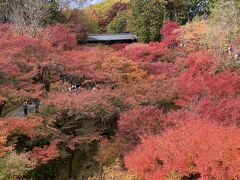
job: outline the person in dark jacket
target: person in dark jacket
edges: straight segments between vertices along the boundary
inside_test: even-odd
[[[22,104],[23,108],[24,114],[26,117],[28,114],[28,105],[27,101],[24,101],[23,106]]]

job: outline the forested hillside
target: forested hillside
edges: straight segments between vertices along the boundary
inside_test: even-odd
[[[102,2],[97,4],[92,5],[86,8],[87,11],[94,11],[101,17],[102,17],[106,16],[108,12],[114,4],[121,2],[122,3],[128,3],[128,0],[106,0]]]
[[[0,180],[32,179],[37,180],[64,180],[68,179],[97,180],[193,180],[197,179],[212,180],[240,180],[240,18],[239,1],[228,0],[210,1],[203,0],[185,1],[135,0],[115,2],[109,1],[85,9],[85,1],[46,1],[40,0],[32,1],[26,0],[16,1],[0,0],[0,155]],[[85,39],[91,32],[106,33],[130,32],[137,36],[139,42],[130,44],[77,44],[77,42]],[[71,3],[78,3],[79,9],[72,9]]]

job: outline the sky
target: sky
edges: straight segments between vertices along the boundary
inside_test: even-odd
[[[95,4],[100,2],[104,0],[93,0],[93,2],[91,3]]]
[[[93,1],[89,4],[94,4],[102,2],[104,0],[91,0]]]
[[[87,2],[84,6],[84,7],[88,7],[88,6],[99,3],[105,0],[89,0],[89,2]],[[77,8],[78,6],[77,7],[75,3],[71,3],[73,4],[70,4],[70,8]]]

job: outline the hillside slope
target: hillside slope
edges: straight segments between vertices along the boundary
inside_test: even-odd
[[[126,2],[127,4],[128,0],[107,0],[103,1],[103,2],[92,5],[87,8],[86,9],[87,12],[95,11],[98,15],[100,17],[104,18],[111,7],[112,5],[118,2]]]

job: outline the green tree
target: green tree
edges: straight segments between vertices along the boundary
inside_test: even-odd
[[[210,11],[209,6],[210,1],[208,0],[190,0],[192,1],[186,0],[166,0],[168,1],[164,1],[165,13],[165,18],[171,19],[173,21],[177,22],[181,24],[185,24],[187,22],[192,20],[195,16],[204,15],[208,15]]]
[[[193,1],[185,0],[148,0],[144,1],[140,0],[130,0],[130,4],[132,9],[132,17],[130,18],[129,25],[130,31],[138,36],[140,41],[147,42],[156,40],[160,39],[159,30],[164,22],[169,19],[173,21],[181,24],[185,24],[187,22],[192,20],[196,16],[209,15],[210,11],[210,3],[215,0],[191,0]]]
[[[113,20],[107,27],[107,32],[110,33],[119,33],[126,32],[127,30],[127,22],[128,12],[126,11],[122,11],[120,12],[119,12],[115,18]]]
[[[47,7],[48,5],[48,9],[43,19],[44,23],[44,25],[49,25],[49,24],[51,25],[59,23],[62,23],[66,21],[66,19],[62,12],[63,11],[60,11],[58,2],[54,1],[50,1],[49,3],[48,1]]]
[[[138,0],[130,0],[130,5],[132,9],[132,15],[129,21],[129,28],[130,32],[131,32],[138,36],[139,40],[139,41],[144,42],[155,41],[160,39],[160,29],[162,25],[164,16],[164,11],[163,7],[161,3],[154,0],[144,0],[146,1]]]
[[[14,152],[12,152],[5,157],[0,159],[0,179],[7,180],[14,179],[18,179],[21,177],[22,177],[32,170],[35,166],[35,164],[29,160],[25,154],[17,154]]]

